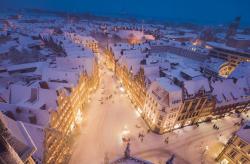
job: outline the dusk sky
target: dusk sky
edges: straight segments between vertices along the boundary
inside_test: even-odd
[[[1,8],[34,8],[47,9],[55,11],[80,12],[89,12],[101,15],[108,15],[117,16],[119,13],[119,16],[124,15],[137,17],[145,19],[157,19],[169,21],[184,22],[190,22],[206,24],[214,24],[227,23],[233,20],[237,16],[241,16],[242,18],[241,24],[244,25],[250,26],[250,0],[136,0],[69,0],[1,0]]]

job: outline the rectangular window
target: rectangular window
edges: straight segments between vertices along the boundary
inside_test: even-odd
[[[250,162],[249,160],[248,162],[248,159],[244,157],[241,157],[240,162],[242,164],[246,164]]]
[[[197,100],[193,101],[193,102],[190,108],[190,111],[194,110],[198,102],[198,100]]]
[[[204,98],[203,97],[200,101],[199,106],[198,104],[197,110],[199,110],[203,107],[202,106],[206,99]]]
[[[237,153],[234,149],[232,150],[231,151],[228,155],[233,159],[236,157]]]
[[[246,144],[244,142],[240,141],[238,145],[241,149],[242,148],[246,146]]]

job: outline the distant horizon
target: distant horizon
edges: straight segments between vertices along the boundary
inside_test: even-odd
[[[135,18],[139,20],[153,20],[163,22],[185,23],[189,23],[201,25],[226,25],[233,21],[236,16],[241,16],[241,27],[250,27],[250,1],[246,0],[236,1],[238,0],[221,0],[218,2],[215,0],[211,0],[208,2],[196,0],[189,0],[188,2],[179,0],[174,1],[172,0],[155,0],[153,1],[149,0],[139,1],[141,2],[130,0],[125,1],[123,0],[108,0],[104,1],[96,0],[60,0],[25,0],[21,1],[15,0],[1,0],[2,2],[1,9],[11,8],[12,9],[24,9],[24,8],[45,10],[53,12],[57,12],[74,13],[78,14],[83,13],[89,13],[94,15],[101,16],[117,18]]]

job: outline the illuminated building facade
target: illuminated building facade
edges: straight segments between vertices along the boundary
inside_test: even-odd
[[[165,78],[161,78],[151,84],[150,88],[147,93],[147,96],[143,111],[143,116],[149,125],[152,130],[158,133],[162,133],[170,131],[174,129],[179,128],[190,125],[205,121],[210,118],[212,111],[214,108],[215,102],[212,96],[211,97],[211,92],[207,91],[202,87],[199,89],[192,95],[188,95],[185,86],[182,87],[175,84],[172,81]]]
[[[107,66],[107,68],[113,71],[115,71],[116,64],[116,60],[111,47],[104,50],[106,51],[104,51],[105,57],[105,63]]]
[[[178,117],[176,121],[175,128],[191,125],[201,122],[205,121],[211,117],[212,110],[213,110],[215,105],[215,101],[211,94],[211,92],[207,92],[203,89],[200,89],[194,96],[190,96],[186,98],[184,98],[183,102],[184,102],[179,112]]]
[[[220,164],[236,164],[234,163],[246,164],[250,163],[250,140],[249,136],[250,128],[250,122],[247,122],[241,127],[239,131],[238,130],[234,136],[229,140],[222,151],[216,159]]]
[[[181,88],[172,84],[169,80],[164,78],[161,78],[156,81],[152,83],[148,90],[145,103],[142,114],[143,117],[149,126],[151,130],[155,131],[157,133],[163,133],[172,130],[174,127],[177,116],[182,104],[182,92]]]
[[[208,47],[210,51],[209,54],[210,56],[222,59],[228,61],[228,63],[223,66],[220,71],[220,73],[221,75],[226,77],[232,73],[239,63],[244,62],[249,62],[250,60],[250,53],[242,50],[238,50],[237,48],[231,47],[228,46],[222,43],[211,42],[207,42],[207,47]]]
[[[146,93],[146,89],[144,72],[143,68],[140,68],[138,73],[135,75],[134,76],[132,70],[124,66],[120,66],[118,63],[116,66],[116,75],[120,80],[122,84],[130,97],[130,98],[132,102],[139,110],[140,113],[145,101]]]
[[[82,74],[79,79],[78,85],[70,89],[71,91],[70,95],[68,95],[66,90],[62,90],[58,92],[58,99],[57,101],[58,107],[57,111],[51,113],[50,124],[49,122],[49,127],[45,128],[45,142],[44,140],[45,147],[43,163],[58,163],[67,162],[70,158],[72,151],[71,147],[73,143],[75,134],[77,133],[77,129],[81,122],[83,118],[83,111],[86,104],[88,102],[90,93],[95,90],[99,82],[99,78],[98,69],[97,63],[95,63],[93,76],[89,76],[86,74]]]

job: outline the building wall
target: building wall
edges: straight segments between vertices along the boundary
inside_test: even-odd
[[[215,99],[213,98],[209,98],[209,96],[205,95],[199,95],[201,96],[196,96],[192,98],[188,99],[185,99],[183,104],[178,114],[178,117],[175,124],[176,128],[194,124],[200,122],[202,122],[209,118],[210,117],[215,105]]]
[[[234,163],[246,164],[250,163],[250,155],[249,157],[250,149],[250,144],[246,142],[236,135],[234,135],[229,141],[223,150],[216,159],[220,164],[236,164]]]
[[[190,58],[196,60],[203,61],[209,57],[205,54],[203,54],[199,52],[194,49],[190,49],[179,47],[168,45],[155,45],[151,46],[151,52],[153,53],[168,52],[176,54],[182,56]]]
[[[174,128],[175,122],[178,115],[178,113],[182,104],[182,102],[180,102],[174,106],[167,106],[160,103],[149,93],[147,93],[146,99],[142,114],[144,119],[147,123],[151,130],[155,131],[154,132],[162,134],[162,133],[173,130]]]
[[[141,70],[135,75],[132,74],[125,66],[121,66],[118,64],[116,64],[116,71],[115,73],[118,78],[122,83],[122,84],[129,96],[132,103],[140,110],[143,108],[145,100],[146,92],[145,80],[144,73],[143,69],[139,69]]]
[[[174,129],[186,126],[205,121],[210,117],[215,105],[215,99],[213,98],[211,99],[207,97],[209,96],[199,96],[192,98],[183,100],[175,106],[162,106],[157,100],[152,98],[148,92],[143,111],[144,120],[145,119],[151,129],[158,133],[162,133],[173,130]],[[164,108],[164,110],[161,109]]]
[[[235,52],[231,51],[218,48],[213,48],[211,49],[210,50],[210,54],[211,56],[226,60],[229,62],[232,67],[233,67],[237,66],[240,62],[249,61],[250,59],[250,55],[246,53]]]
[[[104,53],[105,57],[105,64],[107,65],[108,69],[113,70],[111,71],[115,71],[115,63],[116,65],[114,55],[111,49],[105,49]]]
[[[221,116],[226,114],[230,112],[236,111],[241,112],[246,111],[250,109],[250,102],[246,101],[245,102],[237,103],[232,103],[230,104],[217,107],[215,107],[212,114],[215,116]]]
[[[79,82],[77,86],[73,88],[71,93],[68,97],[65,91],[60,91],[57,102],[58,104],[58,110],[52,112],[49,126],[45,130],[45,139],[44,144],[45,146],[43,163],[47,163],[50,164],[68,162],[69,159],[72,152],[71,146],[73,145],[74,137],[78,131],[79,124],[77,118],[79,119],[78,113],[82,114],[84,109],[88,101],[90,95],[96,88],[99,82],[99,76],[97,63],[95,63],[93,76],[87,76],[85,73],[80,76]]]

